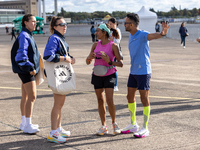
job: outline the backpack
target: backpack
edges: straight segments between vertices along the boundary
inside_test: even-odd
[[[19,44],[18,37],[17,37],[12,47],[11,52],[11,57],[12,69],[14,73],[21,73],[22,72],[15,60],[15,57],[17,53],[17,51],[19,48]]]

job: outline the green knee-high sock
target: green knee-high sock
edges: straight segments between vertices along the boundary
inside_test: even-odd
[[[150,106],[146,106],[148,107],[143,107],[143,111],[144,121],[143,127],[146,129],[148,129],[148,127],[147,127],[150,115]]]
[[[132,103],[128,103],[128,107],[130,112],[131,120],[131,124],[134,125],[136,124],[136,102]]]

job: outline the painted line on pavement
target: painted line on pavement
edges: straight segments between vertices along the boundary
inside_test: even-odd
[[[173,97],[159,96],[151,96],[150,94],[149,98],[153,98],[168,99],[183,100],[191,100],[189,99],[196,100],[200,100],[200,99],[191,98],[177,97]],[[9,87],[0,87],[0,89],[4,89],[17,90],[21,90],[21,88]],[[70,93],[76,93],[91,94],[96,94],[93,92],[84,92],[78,91],[74,91]],[[52,90],[48,89],[37,89],[37,91],[48,91],[48,92]],[[119,96],[125,96],[126,98],[127,94],[118,94],[114,93],[114,95]],[[136,97],[140,97],[140,95],[136,95]]]

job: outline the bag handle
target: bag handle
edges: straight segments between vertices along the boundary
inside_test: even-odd
[[[67,56],[69,56],[66,48],[64,44],[60,38],[59,36],[60,42],[65,51]]]

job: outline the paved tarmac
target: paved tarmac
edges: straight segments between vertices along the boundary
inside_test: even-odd
[[[32,120],[33,124],[39,124],[40,128],[40,132],[36,135],[27,135],[18,130],[21,120],[19,105],[20,105],[21,92],[20,87],[21,83],[17,75],[12,73],[10,59],[10,51],[13,41],[10,41],[11,35],[0,35],[0,115],[0,150],[11,150],[15,149],[26,150],[51,150],[55,149],[82,150],[88,149],[131,150],[137,149],[146,150],[167,150],[171,149],[180,150],[200,150],[200,93],[200,43],[187,41],[185,50],[180,45],[180,41],[166,38],[155,40],[150,42],[150,51],[152,66],[152,74],[150,94],[151,112],[149,123],[150,136],[142,139],[135,139],[132,134],[121,134],[116,136],[112,135],[112,129],[111,118],[107,112],[107,123],[109,134],[104,136],[96,136],[95,132],[99,129],[101,125],[98,113],[97,102],[93,87],[90,83],[92,70],[92,65],[86,66],[85,60],[92,46],[91,37],[87,36],[66,37],[66,40],[70,47],[70,54],[76,58],[76,64],[73,66],[76,74],[77,89],[70,94],[66,96],[66,101],[62,111],[62,125],[66,130],[70,130],[72,135],[65,144],[59,144],[51,143],[46,140],[48,134],[50,130],[50,115],[53,103],[53,96],[51,91],[47,86],[47,81],[37,87],[37,98],[34,106]],[[123,36],[121,44],[124,57],[124,64],[123,68],[118,68],[119,82],[119,92],[115,92],[114,99],[116,110],[117,122],[120,128],[123,128],[130,123],[130,118],[126,99],[127,89],[126,85],[129,73],[130,63],[128,48],[128,36]],[[137,122],[141,127],[143,123],[143,111],[138,92],[136,99],[137,103]],[[48,37],[43,35],[34,35],[39,50],[42,54]]]

